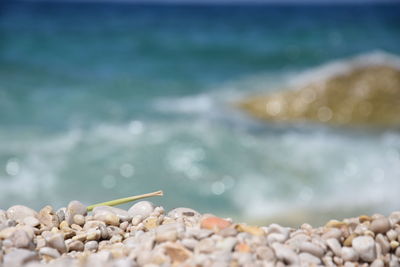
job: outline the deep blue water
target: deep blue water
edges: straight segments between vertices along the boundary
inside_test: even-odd
[[[242,115],[231,106],[232,102],[254,92],[265,92],[287,87],[287,81],[304,71],[335,60],[378,52],[394,57],[400,54],[400,4],[369,5],[160,5],[0,2],[0,209],[18,203],[37,208],[52,202],[58,208],[72,199],[78,199],[88,204],[109,199],[163,189],[167,196],[154,201],[167,207],[189,206],[204,212],[213,212],[227,216],[259,218],[299,210],[312,214],[321,210],[334,213],[340,217],[346,212],[376,211],[385,213],[399,204],[393,184],[400,186],[400,136],[398,132],[356,133],[312,126],[280,127],[259,123]]]

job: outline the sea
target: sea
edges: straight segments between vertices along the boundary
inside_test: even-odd
[[[331,219],[377,213],[387,214],[400,208],[400,131],[396,129],[337,127],[307,123],[297,124],[278,124],[259,121],[243,113],[235,104],[246,97],[287,89],[289,85],[321,73],[321,68],[340,62],[341,66],[355,57],[400,60],[400,3],[376,4],[144,4],[119,2],[1,1],[0,6],[0,209],[20,204],[37,209],[49,204],[58,209],[76,199],[88,205],[113,199],[162,190],[165,196],[149,199],[167,210],[177,207],[189,207],[203,213],[210,213],[256,224],[279,222],[285,225],[299,225],[302,221],[317,225]]]

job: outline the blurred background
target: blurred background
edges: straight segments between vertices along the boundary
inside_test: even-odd
[[[329,219],[375,212],[386,213],[399,208],[400,168],[400,132],[398,127],[339,127],[307,122],[286,124],[257,120],[236,107],[235,103],[250,96],[285,89],[299,81],[320,74],[322,68],[335,62],[348,71],[351,58],[372,59],[398,65],[400,52],[400,2],[372,1],[364,4],[345,1],[292,1],[279,4],[266,1],[250,4],[212,1],[200,4],[190,1],[173,2],[160,0],[156,3],[139,4],[134,1],[112,2],[97,2],[55,1],[0,1],[0,208],[5,209],[12,205],[23,204],[38,209],[47,204],[60,208],[74,198],[88,204],[164,189],[165,197],[150,200],[169,209],[182,206],[254,223],[280,222],[286,225],[299,225],[302,221],[318,225]]]

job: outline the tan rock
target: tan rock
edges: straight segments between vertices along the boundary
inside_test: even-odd
[[[166,255],[168,255],[171,259],[173,263],[180,263],[186,261],[190,256],[191,258],[192,253],[184,247],[183,246],[176,243],[175,243],[167,242],[169,243],[165,243],[164,247]]]

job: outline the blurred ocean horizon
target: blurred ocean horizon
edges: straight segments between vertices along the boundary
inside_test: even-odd
[[[395,130],[329,128],[321,125],[280,125],[260,122],[248,117],[232,106],[234,102],[249,95],[283,89],[320,73],[322,67],[338,61],[344,64],[355,56],[400,62],[400,22],[398,18],[400,4],[336,5],[201,5],[149,5],[94,3],[59,3],[1,2],[0,11],[0,208],[5,209],[14,204],[24,204],[37,209],[48,204],[61,208],[74,198],[88,204],[164,189],[165,197],[150,200],[169,209],[182,206],[243,220],[262,221],[279,217],[288,225],[300,218],[316,224],[330,217],[355,216],[365,212],[386,213],[399,207],[398,192],[400,185],[400,132]]]

